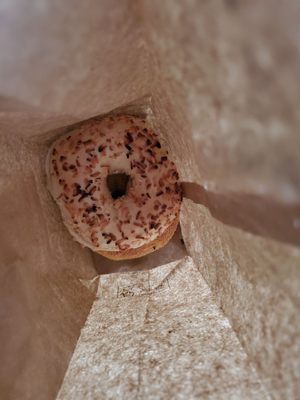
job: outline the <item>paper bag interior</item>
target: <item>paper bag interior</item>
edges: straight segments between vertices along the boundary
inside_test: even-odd
[[[0,397],[7,399],[53,399],[59,394],[60,399],[115,398],[119,392],[125,398],[297,398],[300,388],[299,342],[300,232],[300,122],[299,105],[300,30],[298,1],[275,3],[270,0],[246,2],[231,1],[137,1],[97,0],[31,1],[10,0],[0,6],[0,139],[1,162],[0,166],[1,242]],[[74,241],[62,223],[61,216],[46,187],[45,158],[51,141],[78,122],[118,110],[145,113],[170,151],[186,189],[178,232],[166,248],[139,261],[112,263],[84,249]]]

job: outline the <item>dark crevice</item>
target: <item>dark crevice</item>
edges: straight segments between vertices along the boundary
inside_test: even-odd
[[[130,176],[124,173],[115,173],[107,176],[107,186],[110,192],[113,199],[117,199],[125,195],[127,192]]]

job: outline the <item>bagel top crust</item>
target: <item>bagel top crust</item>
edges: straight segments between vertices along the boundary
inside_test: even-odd
[[[47,160],[47,174],[49,190],[59,206],[66,226],[77,241],[97,252],[117,252],[139,248],[155,240],[164,233],[171,224],[178,218],[182,195],[178,174],[175,165],[169,158],[167,152],[162,147],[158,137],[143,119],[127,115],[109,117],[99,120],[89,121],[58,139],[50,148]],[[108,177],[115,174],[123,174],[129,178],[125,193],[115,199],[108,186]]]

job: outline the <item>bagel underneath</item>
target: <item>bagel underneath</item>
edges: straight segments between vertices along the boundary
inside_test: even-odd
[[[86,122],[56,140],[49,150],[46,167],[48,188],[60,208],[64,223],[76,241],[101,255],[110,259],[117,260],[138,258],[161,248],[172,238],[178,224],[182,193],[178,175],[175,165],[168,157],[168,152],[162,147],[158,137],[146,123],[144,119],[128,115],[120,115]]]

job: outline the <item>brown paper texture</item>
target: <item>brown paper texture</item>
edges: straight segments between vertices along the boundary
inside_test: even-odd
[[[97,398],[105,387],[110,398],[127,395],[132,398],[197,397],[212,399],[227,398],[296,398],[299,391],[299,267],[300,185],[299,86],[299,13],[297,0],[275,4],[271,0],[246,2],[228,1],[167,1],[95,0],[33,1],[9,0],[0,6],[0,152],[1,256],[0,397],[7,399],[54,399],[61,387],[59,398]],[[181,215],[181,231],[166,248],[138,262],[112,264],[82,248],[71,238],[62,223],[59,211],[47,191],[44,168],[45,156],[52,141],[71,126],[86,119],[120,111],[120,107],[146,113],[176,162],[182,182],[195,182],[206,194],[207,202],[185,200]],[[155,289],[180,261],[172,287],[162,291]],[[150,324],[145,323],[146,301],[153,301],[149,311]],[[118,285],[126,291],[123,299],[113,291]],[[106,383],[95,386],[97,370]],[[185,258],[186,251],[180,240],[182,235],[190,258]],[[116,351],[128,345],[128,354]],[[174,332],[166,333],[169,326],[174,327]],[[130,269],[147,271],[128,273]],[[146,354],[149,348],[156,356]],[[69,364],[79,337],[74,356]]]
[[[103,399],[112,399],[118,397],[129,399],[179,398],[231,399],[235,398],[262,399],[269,398],[248,358],[242,348],[229,323],[215,303],[207,285],[190,257],[186,257],[181,260],[164,265],[153,270],[101,276],[96,300],[80,337],[57,399],[71,400],[80,398]]]
[[[275,398],[297,398],[299,387],[299,346],[300,328],[298,315],[299,309],[300,249],[295,247],[270,240],[224,225],[212,218],[208,210],[185,199],[181,217],[181,223],[182,231],[188,251],[192,255],[199,270],[211,288],[216,302],[225,313],[245,350],[249,356],[269,393]],[[188,222],[188,214],[193,215],[193,223]],[[190,240],[198,232],[197,241]]]

